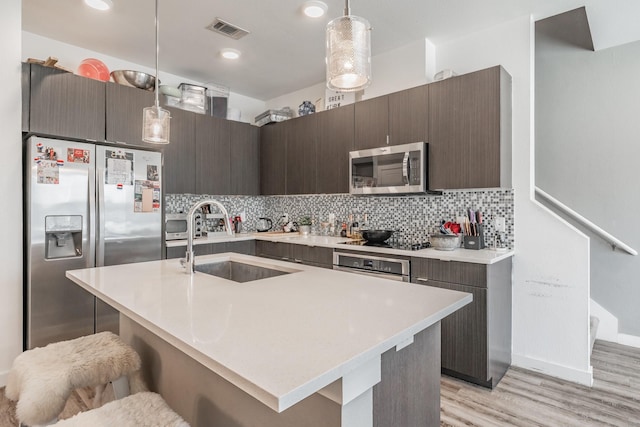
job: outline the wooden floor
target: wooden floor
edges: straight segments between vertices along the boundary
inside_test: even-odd
[[[516,368],[511,368],[496,388],[492,391],[444,376],[441,381],[441,426],[546,426],[550,427],[571,426],[614,426],[619,427],[640,426],[640,349],[633,348],[597,340],[592,355],[594,382],[593,388],[586,387]],[[0,389],[0,427],[16,427],[14,407],[4,396],[4,389]],[[76,403],[70,401],[65,410],[65,417],[84,409],[78,398]],[[417,427],[413,426],[392,426],[397,427]]]
[[[441,426],[615,426],[619,427],[640,426],[640,349],[597,340],[592,355],[594,382],[593,387],[589,388],[517,368],[511,368],[496,388],[492,391],[444,376],[441,382]]]

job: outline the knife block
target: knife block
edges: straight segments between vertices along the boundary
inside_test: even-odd
[[[463,244],[465,249],[470,249],[477,250],[484,249],[486,246],[485,242],[483,226],[481,224],[477,224],[477,228],[478,234],[477,236],[463,236]]]

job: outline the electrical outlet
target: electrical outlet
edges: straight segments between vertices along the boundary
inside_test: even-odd
[[[282,215],[285,224],[289,222],[289,217],[288,213],[284,213],[283,216]]]
[[[496,232],[505,232],[506,230],[505,218],[503,217],[496,217],[495,220],[495,228]]]

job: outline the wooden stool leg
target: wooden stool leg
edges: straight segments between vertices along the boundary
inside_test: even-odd
[[[91,405],[87,405],[88,409],[93,409],[102,406],[102,398],[105,390],[107,386],[107,384],[102,384],[95,387],[94,388],[94,396],[93,401]]]

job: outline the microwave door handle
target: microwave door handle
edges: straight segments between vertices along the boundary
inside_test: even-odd
[[[409,160],[410,154],[409,152],[405,152],[402,164],[402,168],[403,178],[404,183],[408,185],[410,181],[409,180]]]

